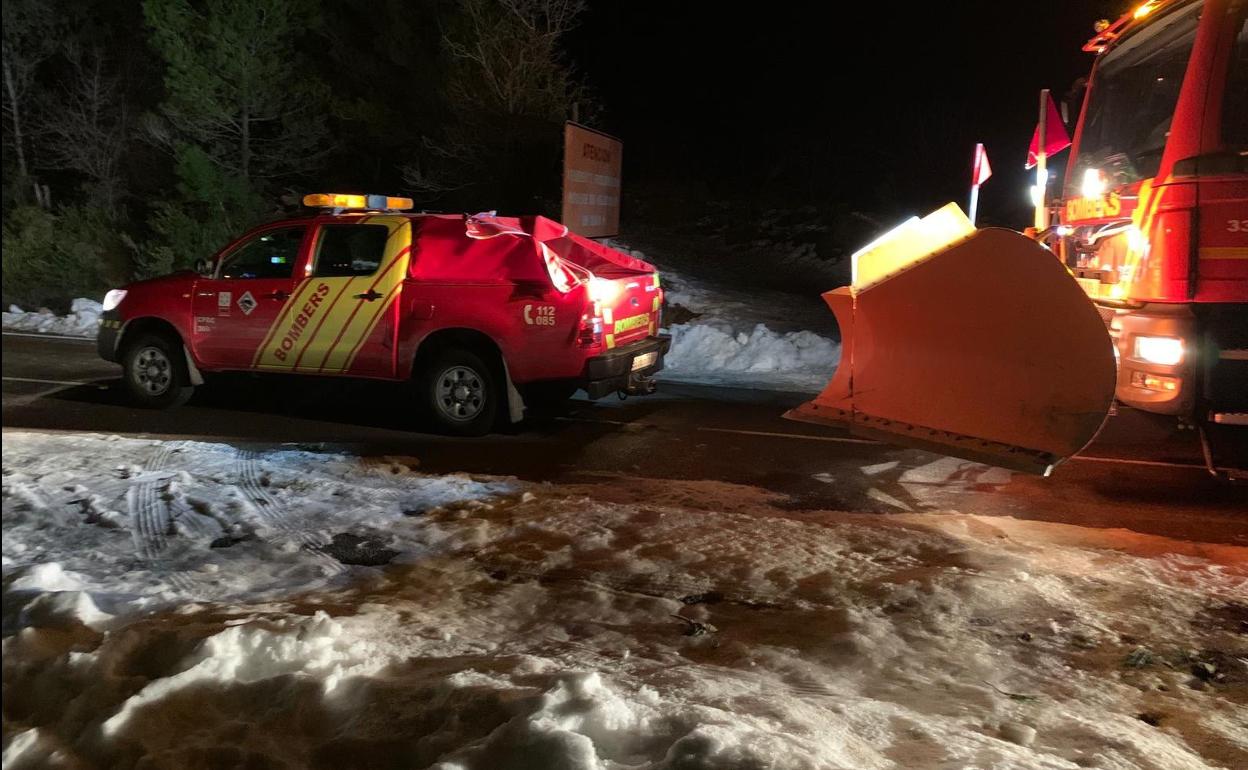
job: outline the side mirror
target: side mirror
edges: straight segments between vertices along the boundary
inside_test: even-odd
[[[202,276],[211,276],[213,272],[213,264],[212,260],[205,258],[201,258],[195,262],[194,271]]]

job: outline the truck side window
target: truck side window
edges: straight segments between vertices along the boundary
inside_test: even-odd
[[[318,240],[315,273],[317,277],[345,277],[366,276],[374,274],[382,263],[390,232],[388,227],[381,225],[342,225],[323,225]]]
[[[1238,33],[1231,59],[1225,93],[1222,118],[1223,128],[1223,141],[1231,151],[1248,149],[1248,18],[1245,18]]]
[[[291,278],[307,226],[300,225],[269,230],[254,237],[241,245],[223,259],[219,274],[219,279]]]

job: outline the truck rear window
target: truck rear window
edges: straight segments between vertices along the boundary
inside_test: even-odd
[[[389,228],[383,225],[364,225],[345,224],[322,226],[318,241],[314,274],[319,277],[350,277],[371,275],[377,271],[384,257],[386,245],[389,235]]]

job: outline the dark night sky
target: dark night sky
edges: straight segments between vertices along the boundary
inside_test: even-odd
[[[728,3],[633,0],[629,2],[593,2],[584,22],[569,41],[572,58],[607,106],[603,125],[625,141],[626,187],[650,189],[673,180],[703,180],[712,196],[759,195],[854,202],[871,199],[880,213],[922,212],[953,198],[965,204],[973,144],[985,142],[996,175],[982,189],[983,216],[1009,224],[1026,213],[1026,179],[1021,166],[1035,121],[1038,89],[1049,86],[1058,98],[1091,66],[1092,56],[1081,51],[1097,18],[1115,18],[1131,6],[1121,0],[1025,2],[853,3],[854,14],[838,12],[839,3]]]

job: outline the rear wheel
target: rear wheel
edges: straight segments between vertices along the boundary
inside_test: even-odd
[[[426,414],[434,429],[441,433],[464,436],[481,436],[487,434],[494,426],[502,393],[493,369],[477,353],[462,349],[449,349],[438,354],[424,367],[419,381],[420,395],[425,407]]]
[[[183,353],[181,344],[162,334],[147,333],[140,335],[126,345],[122,356],[123,382],[132,399],[141,407],[156,409],[174,407],[186,402],[195,390],[190,383],[182,357]]]

